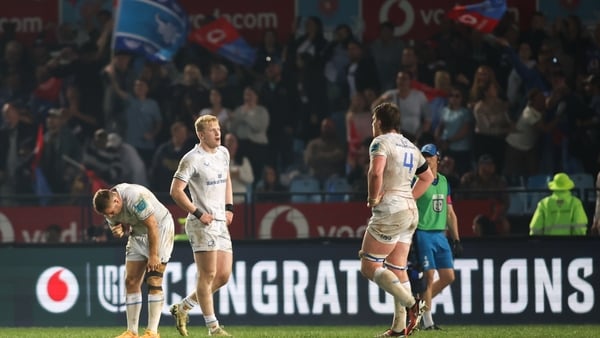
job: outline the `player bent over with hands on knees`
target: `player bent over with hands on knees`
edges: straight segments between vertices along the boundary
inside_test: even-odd
[[[394,297],[394,316],[391,328],[375,337],[402,337],[410,335],[419,323],[425,306],[423,301],[412,296],[407,270],[407,259],[413,235],[418,223],[418,212],[415,200],[421,196],[433,181],[433,175],[419,149],[398,131],[401,113],[395,104],[383,103],[374,108],[372,116],[373,141],[370,146],[370,164],[368,172],[368,207],[372,208],[372,215],[368,223],[359,254],[361,261],[361,273]],[[419,178],[412,188],[411,186],[415,174]],[[408,307],[408,324],[406,318]]]
[[[228,227],[233,220],[233,195],[229,169],[230,156],[227,148],[221,146],[221,132],[218,120],[212,115],[203,115],[196,120],[195,125],[196,134],[200,142],[181,159],[172,181],[170,193],[176,204],[188,213],[185,225],[185,231],[189,238],[198,272],[196,290],[177,304],[172,305],[170,310],[175,319],[177,329],[182,336],[188,336],[187,325],[189,311],[199,303],[210,336],[231,336],[219,324],[214,312],[213,293],[228,282],[232,269],[232,243]],[[189,186],[191,201],[183,190]]]
[[[96,192],[93,198],[93,206],[96,212],[104,216],[110,227],[115,237],[122,237],[125,233],[124,225],[131,225],[131,230],[126,247],[125,274],[127,330],[116,338],[131,338],[138,337],[138,329],[142,301],[141,286],[144,278],[148,286],[148,326],[143,335],[139,337],[148,338],[159,338],[158,328],[164,301],[162,286],[163,274],[172,252],[174,240],[174,220],[170,212],[156,197],[153,193],[143,186],[135,184],[120,183],[111,189],[101,189]]]

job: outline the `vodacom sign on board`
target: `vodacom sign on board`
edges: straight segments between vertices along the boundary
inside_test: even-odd
[[[307,204],[279,205],[275,204],[257,204],[255,208],[255,222],[257,226],[255,237],[261,239],[319,238],[331,238],[335,237],[352,238],[361,238],[365,231],[370,212],[365,203],[325,203],[321,204],[309,203]]]

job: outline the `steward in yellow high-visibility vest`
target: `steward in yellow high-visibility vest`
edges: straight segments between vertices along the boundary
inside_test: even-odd
[[[564,236],[579,235],[586,236],[588,219],[581,200],[572,194],[570,190],[574,188],[574,183],[566,173],[557,173],[548,184],[549,189],[553,192],[551,195],[544,198],[539,202],[530,223],[530,235],[553,235]]]

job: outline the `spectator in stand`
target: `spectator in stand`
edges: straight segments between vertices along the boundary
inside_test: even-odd
[[[491,83],[497,83],[496,76],[492,68],[486,65],[483,65],[478,67],[476,71],[469,91],[469,95],[467,103],[467,106],[472,109],[476,103],[482,99],[485,92],[485,88],[489,87]]]
[[[348,147],[348,156],[347,161],[349,166],[356,162],[356,158],[358,154],[359,149],[362,145],[365,139],[372,136],[372,128],[371,124],[372,120],[372,116],[363,93],[361,92],[357,92],[352,96],[350,106],[345,116],[346,130],[346,139]]]
[[[32,175],[30,167],[33,152],[36,140],[36,135],[34,130],[30,124],[26,123],[21,120],[21,112],[18,106],[13,102],[7,102],[2,108],[2,113],[4,124],[0,130],[0,172],[0,190],[2,198],[0,200],[2,205],[11,205],[15,199],[8,196],[16,194],[28,194],[32,193]]]
[[[98,107],[95,107],[94,110],[82,110],[82,107],[87,106],[82,104],[80,92],[79,88],[74,84],[67,84],[64,92],[64,97],[62,100],[63,113],[66,125],[70,128],[77,137],[81,143],[88,140],[101,123],[101,114],[97,111]]]
[[[173,83],[170,92],[170,106],[167,115],[167,122],[181,121],[190,127],[198,116],[194,116],[203,108],[209,106],[209,95],[208,86],[204,81],[200,68],[195,64],[189,63],[184,66],[182,76]],[[190,105],[186,106],[187,101]]]
[[[135,81],[133,89],[133,96],[126,92],[120,87],[114,75],[114,71],[106,70],[111,78],[114,91],[124,100],[126,100],[126,108],[125,112],[127,121],[127,126],[124,139],[128,143],[135,147],[142,158],[146,166],[150,168],[153,154],[155,150],[156,138],[162,127],[162,116],[158,105],[156,101],[148,97],[149,84],[144,80],[140,78]]]
[[[327,46],[324,51],[324,58],[325,64],[324,73],[328,82],[329,92],[330,106],[333,111],[338,111],[344,104],[344,99],[350,96],[343,94],[343,90],[346,86],[347,81],[346,74],[346,70],[350,64],[350,57],[348,47],[349,41],[356,40],[351,29],[347,24],[341,24],[336,27],[333,34],[333,40]]]
[[[131,145],[123,141],[121,137],[116,133],[110,133],[107,137],[106,147],[110,150],[116,152],[122,161],[122,168],[121,179],[125,182],[141,185],[146,187],[150,186],[148,179],[146,167],[141,157],[135,148]]]
[[[318,179],[323,183],[328,178],[334,175],[338,175],[344,177],[344,168],[346,156],[346,147],[338,138],[336,134],[335,125],[331,118],[327,118],[322,121],[321,125],[320,136],[310,141],[305,149],[304,158],[306,166],[309,168],[310,174]]]
[[[209,98],[210,106],[202,109],[197,116],[194,115],[195,118],[205,115],[212,115],[217,117],[220,125],[223,129],[223,131],[227,130],[229,127],[232,112],[227,108],[223,106],[221,92],[217,89],[214,88],[210,90]]]
[[[460,188],[460,182],[461,178],[460,174],[456,171],[456,161],[450,156],[442,154],[440,162],[438,166],[439,168],[439,172],[446,176],[448,182],[451,188],[451,193],[453,197],[455,189]]]
[[[512,112],[516,112],[520,111],[522,106],[527,104],[527,91],[520,76],[514,66],[508,77],[507,89],[506,93],[510,111]],[[535,61],[532,57],[532,50],[530,45],[526,42],[520,42],[518,50],[518,55],[519,59],[523,65],[530,69],[535,66]]]
[[[471,113],[465,106],[465,99],[462,91],[457,87],[451,87],[448,98],[449,101],[447,106],[443,108],[441,115],[439,124],[435,131],[435,138],[440,146],[441,150],[455,160],[457,175],[462,175],[471,169],[472,155],[472,139],[473,117]]]
[[[254,182],[254,176],[250,160],[245,156],[238,152],[238,141],[235,135],[231,133],[227,133],[224,138],[224,145],[229,151],[230,158],[229,167],[229,172],[231,179],[233,194],[233,200],[235,204],[242,204],[247,203],[247,193],[248,189]]]
[[[539,142],[542,132],[548,133],[555,127],[559,120],[556,118],[551,121],[546,121],[546,99],[542,91],[538,89],[532,89],[528,94],[528,100],[527,105],[519,117],[514,130],[509,133],[506,138],[506,152],[505,157],[507,160],[504,167],[504,175],[507,177],[514,177],[519,176],[528,177],[539,173],[539,164],[541,159],[540,152],[541,148]]]
[[[262,172],[262,168],[267,161],[269,142],[267,136],[267,132],[270,122],[269,113],[264,106],[259,105],[257,92],[253,87],[247,86],[244,90],[243,100],[244,104],[236,108],[232,115],[229,132],[233,133],[238,138],[239,144],[239,151],[241,156],[245,156],[252,159],[252,164],[253,174]]]
[[[435,132],[440,122],[443,110],[448,104],[449,100],[448,96],[452,88],[452,82],[450,73],[445,70],[437,70],[434,74],[434,86],[431,93],[428,98],[429,102],[429,109],[431,113],[431,131]]]
[[[118,84],[118,88],[128,92],[133,89],[135,80],[135,73],[132,66],[133,58],[131,54],[123,52],[117,52],[112,58],[110,63],[104,67],[101,74],[104,81],[104,94],[102,106],[104,110],[104,118],[105,126],[108,130],[117,132],[121,135],[125,135],[127,124],[127,117],[125,113],[127,105],[125,100],[115,91],[114,80]]]
[[[380,85],[377,75],[377,70],[373,59],[367,52],[369,51],[358,41],[353,39],[348,41],[347,46],[347,50],[349,59],[349,63],[343,74],[345,79],[343,94],[347,97],[351,97],[358,92],[362,92],[366,89],[372,89],[379,93]]]
[[[262,39],[259,43],[256,50],[256,59],[253,69],[257,74],[264,74],[267,67],[271,59],[281,59],[283,55],[283,49],[278,39],[277,31],[273,29],[268,29],[264,31]]]
[[[497,173],[494,159],[489,154],[485,154],[479,157],[476,169],[465,174],[461,178],[460,188],[461,190],[460,197],[463,199],[489,200],[491,204],[491,212],[488,216],[497,226],[497,233],[501,235],[509,235],[511,230],[506,215],[509,205],[509,196],[506,191],[507,187],[507,183],[505,178]]]
[[[68,109],[65,114],[72,115],[74,121],[70,121],[69,124],[72,129],[77,121],[81,129],[80,134],[76,132],[82,141],[89,139],[97,128],[104,125],[105,119],[102,109],[102,95],[99,95],[99,90],[102,86],[101,72],[104,65],[102,57],[104,45],[100,49],[96,43],[89,41],[77,49],[71,48],[64,48],[59,55],[48,62],[48,69],[51,76],[62,79],[64,84],[68,84],[61,102],[61,106]]]
[[[383,102],[389,102],[395,104],[401,111],[401,133],[410,140],[414,142],[420,138],[421,134],[430,132],[431,122],[431,115],[429,110],[427,98],[423,92],[417,89],[412,88],[411,81],[413,80],[411,72],[403,70],[398,73],[396,79],[396,89],[389,90],[385,92],[373,102],[371,107],[374,107]]]
[[[46,132],[44,136],[44,144],[40,162],[40,166],[52,193],[59,194],[65,194],[70,192],[74,181],[79,173],[79,170],[68,163],[62,157],[67,156],[75,161],[80,162],[82,158],[83,152],[80,142],[70,129],[65,124],[64,109],[59,108],[50,110],[46,119]]]
[[[576,186],[567,174],[563,173],[554,174],[553,181],[548,182],[548,187],[552,192],[551,196],[546,197],[539,201],[530,223],[530,236],[550,235],[557,236],[586,236],[588,220],[585,210],[581,201],[578,197],[572,195],[571,190]]]
[[[94,137],[88,142],[84,148],[83,154],[82,165],[87,169],[91,170],[101,179],[110,185],[116,184],[121,181],[123,170],[123,164],[118,152],[107,147],[108,135],[107,131],[104,129],[99,129],[94,132]]]
[[[210,66],[210,71],[209,75],[210,79],[210,89],[218,89],[221,94],[223,105],[231,111],[243,103],[242,96],[243,98],[243,89],[237,84],[230,83],[229,78],[229,71],[225,65],[221,63],[215,63]]]
[[[190,150],[194,145],[194,140],[191,136],[185,124],[181,121],[177,121],[172,124],[170,128],[171,139],[160,145],[154,155],[152,166],[150,168],[150,183],[153,191],[158,192],[169,192],[170,188],[170,182],[164,178],[168,177],[172,177],[182,156]]]
[[[259,99],[269,113],[269,126],[267,132],[267,137],[269,141],[270,151],[273,157],[269,162],[277,168],[287,168],[294,162],[293,147],[294,133],[298,125],[297,107],[294,103],[296,96],[295,90],[290,84],[289,78],[288,74],[283,72],[281,59],[275,57],[271,57],[266,61],[265,72],[265,81],[259,89]]]
[[[531,47],[533,56],[537,57],[541,49],[543,42],[550,37],[547,31],[546,20],[545,15],[541,12],[534,12],[529,23],[529,29],[521,33],[522,40],[528,43]]]
[[[373,140],[373,136],[366,137],[358,148],[353,162],[348,163],[348,168],[346,169],[348,172],[347,177],[348,183],[352,186],[353,196],[351,197],[353,201],[364,201],[367,196],[367,187],[368,189],[367,175],[369,171],[369,146]]]
[[[508,112],[508,104],[498,96],[498,84],[495,82],[490,82],[487,86],[483,87],[479,95],[480,99],[474,104],[473,113],[475,119],[474,142],[474,154],[476,158],[486,153],[490,154],[496,162],[496,167],[501,173],[504,165],[505,143],[504,137],[513,129],[513,123],[510,118]]]
[[[288,201],[288,190],[280,181],[276,168],[270,165],[264,165],[263,172],[261,178],[257,183],[254,191],[256,200],[258,202],[284,203]]]
[[[401,39],[394,37],[394,31],[395,27],[393,23],[387,21],[380,24],[379,36],[371,43],[371,53],[373,56],[377,70],[378,78],[380,82],[382,90],[386,91],[394,88],[395,84],[394,74],[397,74],[401,67],[397,61],[401,59],[404,47],[404,44]]]
[[[33,88],[34,74],[34,70],[31,65],[24,44],[17,40],[12,40],[7,42],[4,48],[4,52],[0,61],[0,75],[5,76],[9,74],[13,74],[17,76],[20,82],[19,85],[20,89],[27,93]]]
[[[488,237],[496,235],[496,225],[486,215],[479,214],[474,217],[472,226],[473,234],[477,237]]]
[[[431,87],[434,85],[433,80],[433,72],[425,64],[421,62],[415,48],[410,46],[406,46],[403,50],[400,63],[400,69],[409,72],[411,76],[411,80],[417,81],[427,85]]]
[[[285,69],[290,69],[293,76],[290,80],[297,92],[295,104],[298,108],[299,128],[295,131],[298,133],[297,137],[305,144],[310,140],[318,135],[319,125],[322,119],[330,115],[329,100],[327,90],[327,81],[324,70],[325,62],[324,54],[327,42],[323,34],[323,27],[320,18],[312,16],[307,18],[304,22],[304,32],[298,37],[293,36],[287,44],[286,61]],[[297,20],[294,24],[293,29],[294,34],[299,34],[297,26],[301,23]]]

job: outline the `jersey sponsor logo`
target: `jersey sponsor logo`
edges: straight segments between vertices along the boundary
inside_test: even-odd
[[[44,270],[38,279],[36,285],[36,295],[39,303],[46,311],[53,313],[62,313],[71,309],[75,304],[79,295],[79,284],[74,274],[66,268],[61,266],[55,266]]]
[[[444,199],[444,195],[442,194],[433,194],[432,197],[432,205],[433,211],[438,213],[443,211],[444,203],[443,204]]]
[[[145,210],[147,206],[145,199],[141,198],[134,206],[134,207],[137,213],[139,213]]]
[[[371,146],[370,151],[371,153],[375,153],[375,152],[379,151],[380,147],[380,143],[373,143]]]

